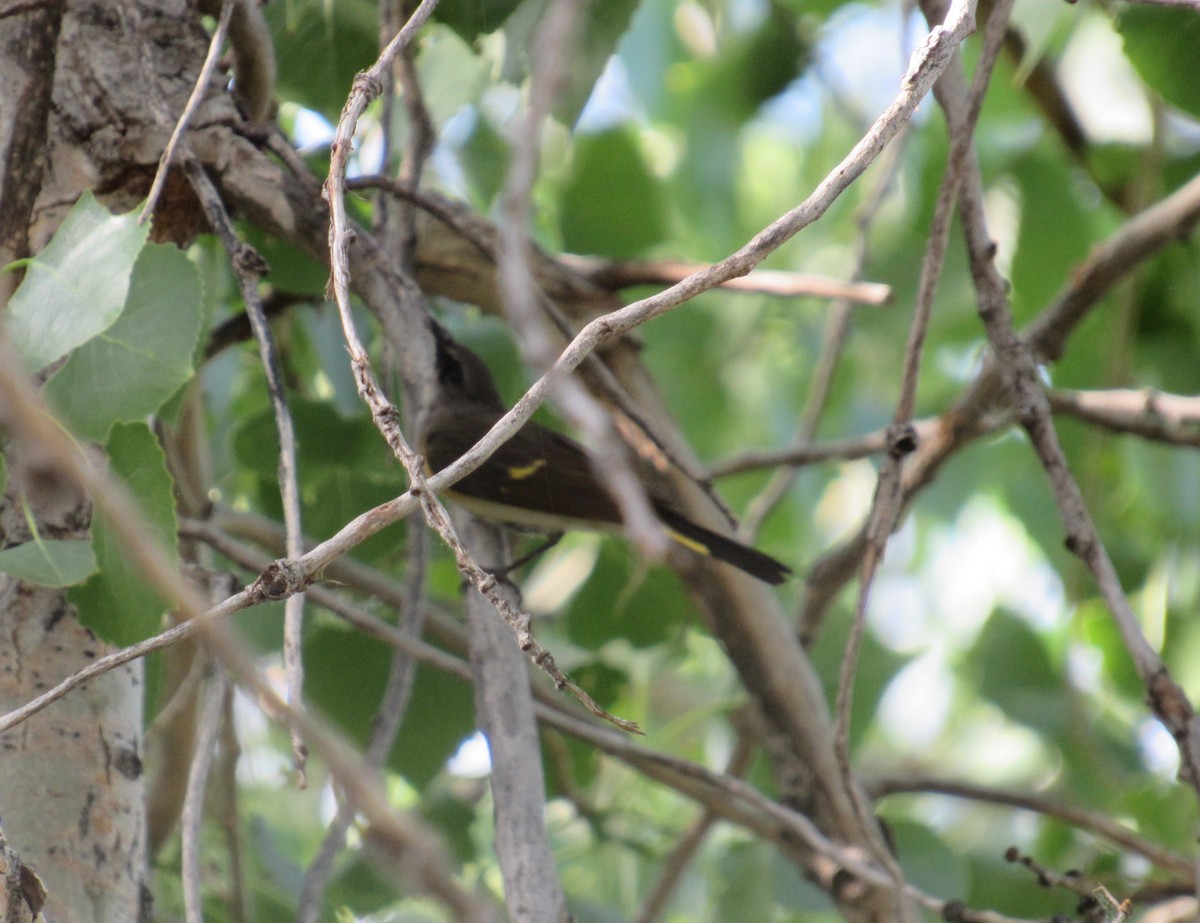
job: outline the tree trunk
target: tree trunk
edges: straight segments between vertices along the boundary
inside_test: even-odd
[[[98,678],[0,738],[0,812],[9,849],[36,872],[47,889],[46,917],[59,921],[134,921],[143,916],[146,874],[142,769],[143,668],[136,662]],[[121,21],[149,21],[150,13],[126,3],[120,15],[111,4],[48,2],[38,4],[8,3],[0,14],[0,151],[0,266],[35,253],[47,242],[64,213],[86,188],[112,193],[123,188],[115,160],[127,154],[128,126],[114,123],[114,87],[127,96],[145,91],[144,82],[110,68],[115,59],[137,60],[129,44],[109,37],[107,54],[99,54],[89,38]],[[30,585],[0,573],[0,710],[23,704],[108,649],[80,621],[64,590]],[[86,536],[91,507],[51,466],[6,440],[7,485],[0,504],[0,549],[40,538],[72,539]],[[6,304],[20,278],[16,272],[0,275],[0,296]]]

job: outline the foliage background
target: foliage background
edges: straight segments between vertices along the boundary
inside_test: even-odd
[[[1006,426],[956,453],[908,513],[875,584],[855,689],[851,750],[910,882],[933,895],[1027,919],[1074,912],[1078,899],[1003,858],[1010,844],[1050,870],[1080,869],[1120,898],[1188,891],[1186,876],[1097,834],[1095,818],[1111,820],[1186,858],[1195,851],[1195,793],[1176,781],[1176,747],[1144,706],[1145,692],[1090,577],[1067,550],[1053,496],[1022,432]],[[922,20],[897,4],[744,0],[627,0],[591,4],[570,78],[543,137],[531,232],[543,250],[624,259],[719,260],[811,192],[893,96]],[[976,134],[993,235],[1019,327],[1040,315],[1095,246],[1147,205],[1183,187],[1200,165],[1200,94],[1193,76],[1200,15],[1181,6],[1018,2],[1009,27],[1025,51],[1000,57]],[[106,234],[98,212],[76,214],[127,272],[98,331],[38,359],[70,357],[46,388],[78,435],[101,442],[168,535],[175,524],[165,466],[143,418],[179,419],[185,399],[202,407],[215,524],[247,538],[281,517],[273,416],[252,344],[205,355],[204,335],[241,310],[223,250],[202,238],[187,253]],[[622,541],[571,535],[520,581],[541,642],[605,707],[644,726],[647,745],[719,770],[739,759],[750,782],[774,795],[766,758],[739,735],[740,682],[668,569],[643,564]],[[644,906],[703,812],[694,802],[583,744],[546,731],[547,829],[576,920],[811,920],[838,916],[829,899],[764,840],[735,825],[716,824],[684,863],[665,910]],[[905,340],[949,143],[942,116],[930,98],[900,141],[820,220],[770,257],[764,268],[851,278],[862,247],[861,277],[892,286],[892,305],[854,309],[816,441],[878,432],[894,412]],[[643,359],[699,457],[711,463],[792,442],[834,309],[824,300],[712,291],[638,329]],[[1181,445],[1164,444],[1062,416],[1058,433],[1147,636],[1187,691],[1199,686],[1200,492],[1194,396]],[[243,232],[270,264],[266,284],[296,303],[274,325],[297,432],[305,532],[322,538],[406,485],[353,391],[335,314],[323,301],[327,269],[246,221]],[[496,217],[543,1],[444,0],[420,38],[415,63],[439,139],[423,183]],[[1200,260],[1186,240],[1142,263],[1093,310],[1043,377],[1053,389],[1151,389],[1185,396],[1200,393]],[[465,883],[499,892],[490,803],[469,684],[422,665],[388,769],[388,793],[444,835]],[[334,808],[319,758],[306,792],[291,786],[286,736],[239,698],[237,788],[248,919],[292,919],[300,881]],[[328,135],[355,75],[378,54],[376,3],[290,0],[265,7],[279,61],[279,120],[318,177],[328,169]],[[870,505],[878,459],[844,458],[804,467],[755,540],[803,575],[858,529]],[[391,651],[310,602],[304,645],[307,701],[363,746],[387,680]],[[924,354],[917,418],[943,413],[978,373],[987,346],[964,253],[954,235]],[[326,912],[344,919],[439,920],[448,912],[380,877],[354,834],[327,896]],[[98,605],[96,596],[134,585],[94,526],[96,570],[71,596],[105,640],[127,644],[152,634],[163,604],[144,593]],[[434,305],[454,333],[486,355],[514,401],[527,380],[504,322],[444,298]],[[411,130],[399,108],[375,105],[362,122],[353,171],[376,172],[388,129],[393,153]],[[854,601],[845,592],[822,627],[811,653],[832,701]],[[205,857],[208,919],[235,919],[229,853],[213,831]],[[394,526],[354,549],[354,561],[402,577],[411,535]],[[278,665],[280,611],[269,605],[239,618],[242,634],[265,667]],[[429,606],[451,618],[461,604],[458,570],[439,546],[429,562]],[[166,919],[179,905],[177,843],[159,855],[155,902]],[[718,480],[733,509],[745,510],[772,476],[765,468]],[[1091,812],[1078,823],[1002,802],[1002,791]],[[170,303],[158,344],[138,307]],[[785,612],[799,612],[807,585],[799,578],[779,590]],[[1049,115],[1046,81],[1078,117],[1073,126]],[[96,382],[133,382],[107,410]],[[38,298],[33,271],[9,312]],[[976,786],[965,799],[937,792],[949,781]],[[374,203],[364,192],[351,205],[368,225]],[[368,596],[363,603],[390,620],[392,608]],[[372,339],[372,356],[386,369],[387,351]],[[175,394],[196,368],[191,398]],[[44,250],[48,267],[70,262]]]

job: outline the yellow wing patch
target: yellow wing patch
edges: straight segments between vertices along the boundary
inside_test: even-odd
[[[510,479],[515,480],[523,480],[532,476],[546,466],[546,461],[543,459],[539,459],[528,465],[517,467],[511,467],[507,469],[507,474]]]

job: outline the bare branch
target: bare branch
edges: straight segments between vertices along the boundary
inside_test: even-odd
[[[158,167],[145,204],[138,218],[138,223],[142,224],[153,214],[177,148],[181,144],[189,122],[207,93],[234,10],[238,0],[223,0],[217,25],[211,38],[207,54],[185,107],[178,119],[160,158]]]
[[[266,269],[265,263],[252,248],[241,240],[215,188],[197,159],[185,145],[182,149],[185,170],[212,228],[228,252],[244,306],[257,342],[275,422],[279,445],[278,475],[287,536],[287,555],[294,558],[304,553],[295,429],[286,399],[278,355],[258,292],[259,282]],[[301,656],[304,604],[303,593],[290,595],[285,603],[284,662],[289,701],[298,706],[302,699],[303,667]],[[299,787],[306,786],[306,746],[292,727],[293,762]]]
[[[209,771],[217,751],[216,744],[226,691],[224,672],[209,662],[207,681],[182,813],[182,852],[181,875],[183,884],[185,917],[186,923],[203,923],[201,883],[201,835]]]
[[[873,798],[881,798],[889,795],[930,793],[992,804],[1011,806],[1061,820],[1074,826],[1095,834],[1124,849],[1142,856],[1158,867],[1187,878],[1190,884],[1196,878],[1196,868],[1192,860],[1173,852],[1119,824],[1102,813],[1061,804],[1040,795],[1003,790],[991,787],[928,777],[895,777],[866,782],[866,788]]]
[[[206,604],[179,575],[126,489],[97,467],[49,415],[39,394],[21,372],[22,363],[14,356],[4,337],[0,337],[0,395],[7,412],[6,421],[16,439],[39,446],[69,478],[90,495],[96,507],[106,514],[124,550],[150,584],[162,597],[177,600],[184,623],[154,638],[95,661],[38,698],[0,718],[0,730],[7,729],[91,677],[200,630],[235,680],[252,691],[268,711],[299,727],[301,734],[321,752],[335,777],[375,827],[378,836],[404,849],[406,861],[394,870],[412,886],[444,903],[457,919],[488,922],[495,917],[490,905],[457,883],[440,838],[417,819],[392,810],[375,774],[368,771],[356,753],[327,724],[284,701],[223,629],[220,618],[252,601],[268,598],[277,584],[270,575],[206,613]]]
[[[977,163],[974,159],[964,183],[960,206],[980,314],[1015,411],[1048,478],[1066,533],[1066,546],[1084,562],[1092,574],[1146,689],[1152,710],[1178,743],[1184,780],[1200,792],[1200,730],[1193,707],[1143,633],[1069,466],[1053,425],[1048,399],[1041,385],[1033,348],[1014,331],[1006,284],[993,264],[994,249],[984,215],[982,182]],[[951,67],[934,90],[952,128],[962,123],[964,108],[961,72]]]
[[[870,306],[885,306],[892,302],[891,285],[875,282],[847,282],[827,277],[788,271],[755,269],[746,275],[723,282],[720,287],[730,290],[786,298],[817,298],[838,299]],[[708,268],[711,264],[671,260],[610,260],[589,256],[562,254],[557,257],[559,262],[573,269],[603,288],[615,290],[644,285],[671,285],[679,283],[688,276]]]
[[[1180,446],[1200,447],[1200,398],[1161,393],[1151,389],[1131,390],[1126,389],[1082,391],[1055,389],[1047,393],[1053,413],[1074,417],[1118,433],[1130,433],[1152,440]]]

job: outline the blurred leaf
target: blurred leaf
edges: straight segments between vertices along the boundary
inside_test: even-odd
[[[1089,246],[1089,226],[1077,197],[1066,165],[1060,158],[1039,154],[1023,159],[1016,172],[1021,191],[1021,221],[1012,268],[1014,309],[1021,321],[1029,317],[1032,312],[1044,308],[1060,289],[1076,263],[1086,256]]]
[[[808,66],[809,52],[806,44],[801,38],[795,17],[774,3],[760,26],[751,33],[734,37],[715,59],[715,65],[704,81],[699,100],[702,105],[715,106],[733,123],[740,124],[755,115],[763,104],[783,91]]]
[[[387,680],[392,656],[390,648],[354,632],[323,626],[310,632],[304,642],[306,693],[312,702],[361,746],[367,741]],[[405,722],[388,764],[420,789],[440,771],[464,739],[474,731],[473,690],[467,683],[424,665],[418,667]]]
[[[597,650],[610,640],[622,639],[638,647],[648,647],[677,635],[682,624],[691,617],[691,611],[676,577],[664,568],[642,569],[634,564],[631,553],[614,540],[604,542],[593,570],[581,590],[573,598],[565,616],[565,631],[571,641],[589,650]],[[598,612],[595,599],[611,600],[611,604]]]
[[[202,306],[198,274],[186,256],[171,245],[149,245],[142,250],[134,266],[124,309],[112,326],[76,349],[46,385],[47,397],[79,435],[102,443],[113,423],[137,421],[154,412],[191,377],[193,356],[200,331]]]
[[[90,542],[86,540],[35,539],[0,551],[0,571],[24,582],[50,587],[65,587],[82,581],[96,571],[96,559]]]
[[[812,15],[826,17],[834,11],[858,2],[858,0],[775,0],[775,4],[778,8],[786,10],[797,16],[806,15]]]
[[[1066,713],[1065,705],[1066,679],[1054,668],[1043,642],[1024,620],[1004,610],[997,610],[986,622],[967,658],[966,673],[973,678],[982,697],[996,705],[1011,719],[1050,734],[1059,734],[1065,725]]]
[[[1070,919],[1079,899],[1061,890],[1048,889],[1038,885],[1035,874],[1021,864],[1005,862],[998,854],[970,860],[971,874],[969,892],[959,898],[970,907],[989,907],[1007,916],[1031,919],[1047,919],[1058,913]]]
[[[345,418],[328,402],[291,397],[288,401],[296,437],[303,526],[307,534],[318,536],[333,534],[352,518],[399,495],[405,490],[406,478],[398,464],[392,461],[383,441],[365,414]],[[278,437],[273,411],[263,410],[243,416],[232,433],[232,451],[245,473],[253,473],[251,493],[260,512],[281,521],[282,504],[278,479]],[[400,530],[392,527],[375,534],[352,550],[359,560],[373,560],[401,547]]]
[[[639,0],[584,0],[575,7],[582,10],[582,19],[576,31],[575,47],[571,49],[565,83],[556,97],[554,115],[566,125],[573,125],[593,92],[594,87],[628,26]],[[524,0],[505,24],[505,58],[501,77],[512,83],[521,83],[528,72],[539,37],[539,30],[548,15],[551,0]]]
[[[421,815],[435,825],[459,860],[465,864],[476,857],[477,852],[471,837],[471,829],[476,820],[475,804],[462,797],[456,797],[452,785],[434,785],[423,801],[421,807]]]
[[[869,739],[879,702],[891,682],[907,663],[904,658],[882,645],[872,633],[868,632],[862,639],[855,679],[851,709],[851,745],[853,750],[864,738]],[[811,654],[814,664],[822,678],[828,699],[831,703],[836,700],[839,672],[847,643],[850,625],[849,619],[839,619],[821,633]]]
[[[458,152],[471,184],[473,197],[482,207],[484,211],[501,189],[507,175],[509,147],[505,139],[498,134],[488,119],[480,115],[475,119],[474,128],[469,138]]]
[[[370,66],[379,54],[378,5],[372,0],[338,0],[337,4],[318,0],[288,0],[288,2],[267,4],[262,11],[274,37],[278,72],[278,91],[281,96],[321,113],[331,120],[336,120],[350,92],[355,75]]]
[[[475,53],[459,36],[446,29],[431,29],[424,34],[417,60],[417,67],[427,106],[436,126],[442,126],[464,106],[476,102],[488,86],[491,76],[489,60]],[[400,127],[407,134],[408,120],[405,114]],[[397,107],[397,118],[403,111],[402,107]]]
[[[570,672],[571,678],[603,707],[611,709],[628,684],[629,677],[625,671],[617,669],[600,661],[593,661],[583,665],[574,667]]]
[[[275,235],[268,235],[254,225],[246,225],[243,230],[246,240],[267,263],[269,268],[265,279],[275,288],[290,295],[309,295],[316,301],[323,301],[330,269],[289,241]]]
[[[25,279],[9,301],[5,323],[8,334],[32,371],[39,370],[113,325],[125,305],[132,269],[148,234],[148,226],[138,226],[135,212],[117,217],[96,202],[91,193],[85,191],[63,220],[52,240],[38,255],[27,262]]]
[[[359,469],[384,460],[386,449],[379,434],[364,415],[347,418],[338,413],[331,403],[292,397],[289,401],[289,411],[293,421],[298,451],[306,467]],[[273,412],[265,410],[242,419],[233,434],[233,449],[240,463],[273,481],[277,476],[279,449],[278,433]]]
[[[895,852],[907,881],[926,892],[951,897],[966,894],[969,884],[969,869],[967,863],[938,836],[924,825],[902,821],[893,821],[888,824]]]
[[[355,920],[360,920],[384,910],[396,900],[396,886],[365,858],[359,850],[345,856],[342,867],[334,875],[330,881],[326,894],[326,906],[351,911]]]
[[[723,855],[720,861],[720,871],[716,906],[717,918],[723,920],[765,921],[772,918],[774,890],[772,850],[764,841],[734,843]]]
[[[575,160],[562,197],[562,233],[565,247],[572,252],[628,258],[641,254],[663,239],[666,229],[664,192],[661,185],[648,171],[629,131],[618,129],[580,138],[576,144]],[[597,190],[604,190],[604,195],[597,195]]]
[[[1194,78],[1196,48],[1200,46],[1200,19],[1194,9],[1133,4],[1123,9],[1118,16],[1117,26],[1124,41],[1125,53],[1143,80],[1167,102],[1194,116],[1200,116],[1200,86]]]
[[[161,627],[162,617],[169,605],[146,582],[139,567],[120,541],[112,524],[102,511],[95,510],[91,534],[100,571],[84,584],[69,591],[68,598],[79,610],[81,622],[106,641],[123,646],[145,639]],[[177,557],[176,534],[177,528],[173,483],[162,452],[152,432],[143,423],[117,423],[113,427],[106,447],[110,473],[122,480],[151,528],[154,536],[171,560]]]
[[[1124,697],[1137,700],[1144,695],[1144,686],[1117,627],[1112,617],[1101,599],[1093,598],[1078,602],[1072,626],[1091,653],[1100,656],[1103,673],[1107,680],[1114,685],[1117,692]]]
[[[471,42],[481,35],[490,33],[498,29],[509,16],[520,4],[522,0],[442,0],[435,9],[434,18],[448,26],[466,41]]]

